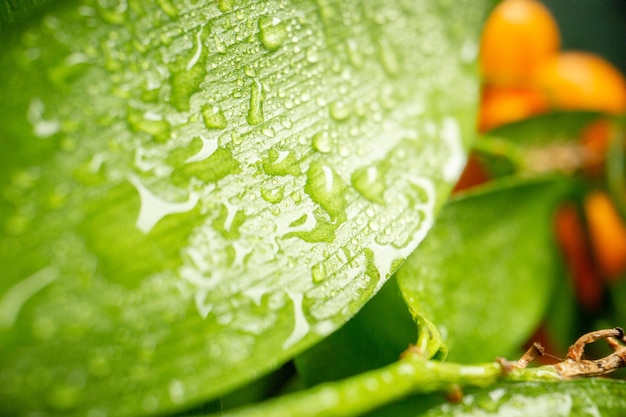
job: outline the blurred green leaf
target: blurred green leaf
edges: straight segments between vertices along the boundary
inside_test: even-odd
[[[6,33],[10,30],[19,30],[17,25],[35,13],[45,8],[50,2],[50,0],[0,0],[0,34]]]
[[[623,416],[626,409],[626,382],[606,379],[582,379],[573,381],[554,383],[530,383],[502,384],[470,394],[464,396],[460,404],[445,403],[431,409],[419,417],[427,417],[431,416],[444,417],[500,416],[504,417],[519,416],[552,417],[587,416],[619,417]]]
[[[437,325],[449,350],[449,360],[467,363],[492,360],[496,357],[511,354],[526,340],[545,312],[559,274],[559,265],[552,240],[552,221],[555,205],[569,189],[567,181],[561,179],[517,180],[493,183],[479,191],[452,200],[442,211],[427,238],[407,260],[397,273],[398,284],[409,307],[415,316],[423,316]]]
[[[339,327],[355,314],[420,242],[462,168],[466,149],[473,135],[478,86],[474,62],[480,25],[490,2],[384,1],[315,2],[298,0],[187,2],[129,0],[121,3],[88,0],[64,3],[29,27],[0,40],[0,189],[0,415],[148,415],[183,409],[221,395],[275,368]]]
[[[484,134],[474,143],[474,147],[483,161],[494,176],[503,176],[515,173],[530,174],[539,174],[558,171],[570,173],[579,169],[581,159],[586,156],[585,151],[580,145],[581,134],[584,128],[601,116],[597,113],[585,112],[556,112],[537,116],[517,122],[505,125]]]

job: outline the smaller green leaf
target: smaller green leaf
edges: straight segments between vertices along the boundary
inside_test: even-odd
[[[495,184],[481,191],[452,201],[445,207],[427,238],[397,273],[399,286],[414,316],[423,316],[437,324],[450,351],[450,360],[465,362],[491,360],[495,357],[509,354],[527,338],[542,316],[548,304],[558,273],[559,264],[552,243],[552,214],[555,204],[568,189],[566,182],[551,179],[508,182]]]
[[[591,122],[599,117],[599,113],[583,112],[556,112],[537,116],[514,123],[505,125],[492,131],[485,135],[486,137],[499,138],[520,144],[525,144],[544,145],[548,143],[570,141],[577,138],[583,129]]]
[[[533,172],[572,171],[576,169],[584,152],[578,141],[584,128],[591,122],[599,117],[598,113],[580,112],[568,112],[566,113],[552,113],[535,117],[501,127],[482,135],[474,144],[475,149],[496,176],[508,175],[516,171]]]
[[[467,395],[463,399],[462,403],[456,404],[445,403],[431,409],[419,417],[466,417],[479,416],[484,417],[491,416],[495,417],[526,416],[538,417],[583,416],[601,416],[605,417],[618,416],[623,416],[626,409],[626,382],[622,381],[602,379],[583,379],[573,381],[554,383],[519,383],[515,384],[505,383]]]

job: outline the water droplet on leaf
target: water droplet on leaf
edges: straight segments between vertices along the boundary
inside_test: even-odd
[[[259,25],[259,39],[266,49],[270,51],[276,51],[282,44],[287,36],[287,32],[285,23],[276,18],[268,16],[262,16],[259,20],[258,27]]]
[[[313,282],[317,284],[325,280],[327,275],[325,263],[320,263],[315,265],[311,268],[311,274]]]
[[[263,88],[260,82],[256,80],[252,80],[250,96],[249,109],[248,114],[246,119],[249,124],[253,126],[260,124],[264,121],[263,106],[264,95]]]
[[[312,138],[312,145],[315,150],[321,153],[329,153],[332,149],[332,142],[329,135],[327,131],[322,131],[315,134]]]
[[[228,126],[228,122],[222,111],[218,106],[212,105],[207,103],[203,107],[201,111],[204,122],[207,129],[224,129]]]

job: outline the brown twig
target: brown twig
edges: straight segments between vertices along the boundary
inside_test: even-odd
[[[562,377],[566,379],[579,376],[596,376],[605,375],[615,371],[620,368],[626,367],[626,346],[621,343],[626,343],[626,336],[622,328],[617,327],[612,329],[602,330],[588,333],[579,338],[569,349],[565,360],[559,363],[552,365]],[[534,343],[528,351],[516,362],[509,362],[500,358],[498,361],[502,367],[503,372],[507,373],[516,368],[524,368],[536,358],[545,354],[543,347],[538,343]],[[602,339],[606,340],[613,352],[609,356],[595,360],[590,360],[584,359],[584,347],[588,344],[595,342]]]
[[[569,348],[566,360],[554,366],[562,377],[569,378],[579,376],[596,376],[605,375],[615,371],[620,368],[626,367],[626,346],[622,345],[619,341],[626,342],[626,337],[622,328],[617,327],[613,329],[602,330],[585,334],[580,338]],[[595,360],[587,360],[583,358],[585,345],[589,344],[601,339],[605,339],[613,351],[609,356]]]

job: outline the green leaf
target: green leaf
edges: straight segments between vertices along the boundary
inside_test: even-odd
[[[554,383],[529,383],[503,384],[464,396],[462,403],[456,404],[445,403],[418,416],[425,417],[431,416],[444,417],[499,416],[503,417],[516,416],[550,417],[583,416],[595,416],[612,417],[623,416],[626,405],[626,382],[622,381],[602,379],[583,379],[573,381]]]
[[[519,144],[542,146],[554,142],[571,142],[579,139],[581,131],[591,122],[599,118],[601,114],[589,112],[557,112],[537,116],[513,123],[502,126],[484,135],[489,138],[499,138]]]
[[[428,236],[397,273],[398,284],[414,316],[423,316],[437,325],[449,350],[449,357],[451,361],[476,362],[510,354],[528,337],[545,311],[559,273],[559,264],[553,246],[551,225],[554,206],[569,188],[561,180],[522,180],[494,183],[480,191],[452,200],[442,211]]]
[[[580,168],[580,163],[587,155],[588,151],[581,146],[580,140],[583,129],[601,116],[597,113],[585,112],[570,112],[560,113],[556,112],[538,116],[523,120],[519,122],[508,124],[482,135],[474,144],[476,150],[481,158],[489,167],[491,172],[499,176],[508,175],[517,171],[527,175],[529,173],[533,174],[560,171],[570,173]]]
[[[462,168],[466,148],[472,136],[478,87],[474,64],[479,28],[490,1],[356,1],[336,2],[300,0],[185,2],[131,0],[119,3],[89,0],[65,3],[31,26],[0,41],[0,189],[0,415],[120,415],[165,414],[221,395],[273,369],[334,330],[355,314],[420,242]]]

